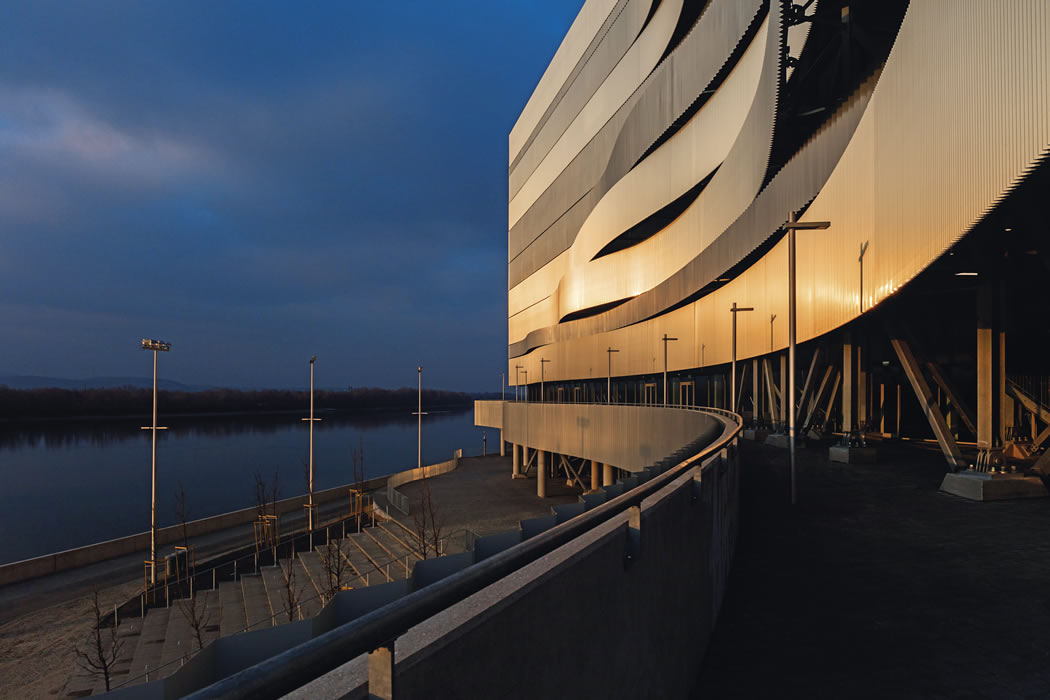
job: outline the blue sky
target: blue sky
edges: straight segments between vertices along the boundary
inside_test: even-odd
[[[141,337],[157,337],[175,344],[161,367],[167,377],[188,383],[253,387],[301,387],[310,355],[316,353],[318,386],[414,385],[416,363],[423,363],[428,386],[497,391],[506,353],[506,176],[508,132],[583,0],[499,0],[495,2],[51,2],[36,0],[0,6],[0,373],[70,377],[146,375],[151,359],[137,348]]]

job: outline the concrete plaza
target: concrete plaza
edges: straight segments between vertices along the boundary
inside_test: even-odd
[[[1050,698],[1050,501],[1043,499],[978,503],[938,492],[945,461],[935,446],[916,443],[879,443],[878,465],[846,465],[827,462],[827,450],[802,450],[799,461],[799,506],[789,504],[786,451],[743,440],[741,532],[724,606],[698,681],[695,698],[803,697],[808,698]]]

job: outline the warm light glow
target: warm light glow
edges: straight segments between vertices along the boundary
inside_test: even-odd
[[[142,339],[142,349],[161,351],[170,351],[171,343],[152,339]]]

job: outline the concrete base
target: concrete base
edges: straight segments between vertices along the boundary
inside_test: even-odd
[[[528,479],[527,475],[523,474],[513,474],[511,479]]]
[[[763,429],[743,429],[742,433],[743,439],[753,440],[757,442],[764,442],[770,431]]]
[[[851,464],[875,464],[877,460],[877,452],[875,448],[871,447],[861,447],[836,445],[829,447],[829,461]]]
[[[946,474],[940,487],[941,491],[972,500],[983,501],[1046,497],[1048,493],[1041,479],[1034,477],[1026,477],[1020,474],[995,474],[967,471]]]
[[[787,449],[789,448],[789,435],[782,433],[774,433],[767,436],[765,440],[766,445]]]

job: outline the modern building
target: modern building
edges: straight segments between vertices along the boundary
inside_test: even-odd
[[[508,382],[528,402],[678,404],[734,408],[757,428],[783,432],[789,422],[791,278],[797,295],[797,359],[793,395],[800,435],[840,435],[857,446],[871,433],[938,439],[952,472],[973,465],[988,471],[1014,468],[1050,435],[1045,276],[1050,265],[1045,199],[1050,138],[1050,5],[1040,0],[994,3],[977,0],[812,0],[802,3],[753,0],[587,0],[509,135]],[[800,222],[791,261],[788,229]],[[493,425],[503,418],[479,415],[479,423]]]

